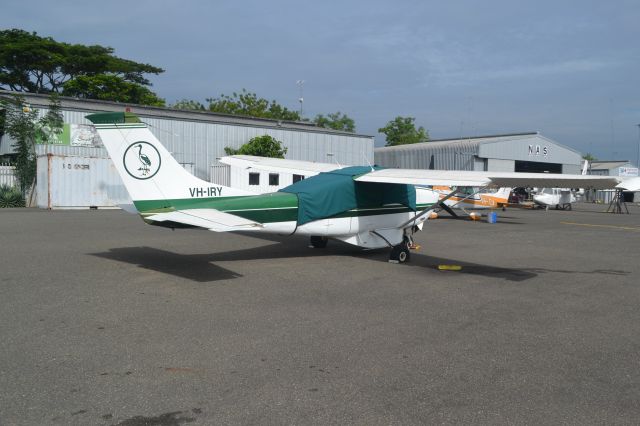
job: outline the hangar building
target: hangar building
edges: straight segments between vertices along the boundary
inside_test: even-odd
[[[423,143],[378,148],[374,150],[375,163],[382,167],[419,169],[524,172],[579,173],[582,160],[581,155],[578,151],[562,145],[536,132],[472,137],[460,139],[447,139],[433,140]]]
[[[255,136],[270,135],[282,142],[287,149],[286,158],[290,159],[356,165],[373,162],[374,137],[320,128],[309,122],[294,122],[235,116],[206,112],[133,105],[112,102],[60,97],[61,107],[65,128],[55,144],[39,145],[35,149],[38,157],[37,206],[50,208],[67,207],[112,206],[125,203],[128,198],[123,185],[97,135],[85,116],[90,113],[128,111],[140,116],[154,134],[187,170],[202,179],[228,185],[231,173],[228,166],[220,164],[217,159],[225,155],[224,147],[238,148]],[[49,109],[49,97],[44,95],[21,93],[29,105],[43,114]],[[0,156],[13,153],[12,142],[7,134],[0,139]],[[269,190],[270,177],[266,175],[260,178],[261,192]],[[0,95],[7,95],[12,93],[0,90]],[[279,186],[286,184],[285,179],[279,181]]]
[[[639,168],[628,161],[624,160],[607,160],[605,161],[593,161],[590,163],[588,173],[593,175],[610,176],[635,177],[639,175]],[[615,191],[611,190],[600,190],[598,191],[589,191],[586,195],[587,200],[592,201],[597,201],[605,203],[610,203],[615,195]],[[624,200],[627,202],[636,202],[640,201],[640,193],[630,193],[624,192]]]
[[[592,161],[589,167],[589,174],[595,175],[612,176],[639,176],[639,169],[627,160],[609,160],[607,161]]]

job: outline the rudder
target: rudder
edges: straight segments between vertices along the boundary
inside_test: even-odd
[[[135,114],[120,112],[115,113],[97,113],[86,116],[94,125],[118,172],[133,201],[211,198],[253,195],[253,193],[219,185],[202,180],[190,174],[177,162],[143,122]]]

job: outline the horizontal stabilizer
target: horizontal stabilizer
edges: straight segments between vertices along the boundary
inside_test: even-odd
[[[259,223],[237,216],[214,209],[188,209],[170,212],[153,214],[145,217],[145,219],[157,222],[174,222],[186,225],[203,228],[217,232],[223,232],[249,230],[262,227],[263,225]]]

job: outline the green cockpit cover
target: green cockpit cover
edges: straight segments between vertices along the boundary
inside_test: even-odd
[[[371,167],[354,166],[323,173],[303,180],[280,190],[282,192],[296,194],[298,198],[298,225],[321,219],[328,218],[353,209],[375,208],[391,204],[398,204],[403,205],[414,211],[416,210],[416,193],[414,185],[367,182],[357,182],[353,178],[371,171]],[[377,167],[373,169],[381,169]]]

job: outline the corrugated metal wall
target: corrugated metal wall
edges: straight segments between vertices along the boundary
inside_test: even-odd
[[[487,171],[508,172],[515,172],[515,160],[508,160],[488,158],[487,161]]]
[[[225,156],[224,147],[230,147],[236,149],[248,142],[251,138],[267,134],[279,140],[287,150],[286,159],[322,162],[338,162],[344,165],[361,165],[373,162],[373,137],[353,136],[342,134],[315,132],[289,129],[277,129],[204,122],[184,121],[162,118],[141,117],[143,121],[148,124],[152,132],[174,156],[179,163],[192,163],[194,167],[194,174],[201,179],[210,180],[211,165],[216,163],[218,158]],[[92,124],[83,117],[89,113],[82,111],[62,111],[65,123],[80,124]],[[39,153],[44,149],[48,152],[58,155],[78,155],[77,147],[50,145],[45,148],[40,148]],[[91,155],[102,158],[106,156],[106,150],[97,150]],[[40,113],[44,114],[46,110],[42,109]]]
[[[359,165],[373,163],[373,137],[318,131],[307,131],[303,125],[293,125],[289,128],[274,128],[274,122],[267,123],[273,128],[259,126],[254,123],[250,125],[229,124],[216,122],[182,120],[171,118],[141,116],[142,120],[147,124],[152,132],[183,167],[199,178],[231,187],[230,168],[218,162],[219,158],[226,155],[224,147],[238,148],[255,136],[270,135],[282,142],[287,149],[286,159],[322,162],[337,162],[344,165]],[[127,202],[128,196],[119,176],[103,171],[107,164],[111,164],[110,159],[105,163],[97,160],[109,159],[105,148],[56,145],[38,145],[35,152],[38,157],[38,207],[66,207],[111,206]],[[86,176],[60,168],[60,158],[73,159],[90,165]],[[62,109],[64,123],[75,124],[92,124],[84,117],[92,112]],[[270,186],[265,175],[266,186],[260,185],[259,192],[267,192],[287,185]],[[248,187],[248,175],[236,180],[249,190],[255,190],[255,187]],[[53,156],[54,168],[48,169],[48,153]],[[39,105],[39,114],[44,115],[48,109]],[[283,175],[280,182],[290,181],[292,177],[286,179]],[[50,169],[55,173],[50,176]]]
[[[567,174],[581,174],[582,171],[580,166],[571,164],[563,164],[562,167],[562,173]]]
[[[384,167],[418,169],[429,169],[432,163],[435,170],[474,170],[475,161],[478,150],[477,145],[472,143],[458,143],[454,145],[427,142],[419,144],[397,147],[392,149],[384,148],[375,150],[375,164]]]
[[[210,179],[209,180],[210,182],[225,186],[231,186],[230,179],[230,166],[216,161],[211,167]]]
[[[560,163],[566,166],[568,170],[579,170],[581,162],[580,153],[556,143],[538,134],[519,134],[490,137],[437,141],[392,147],[376,148],[374,155],[376,164],[384,167],[447,170],[477,170],[500,171],[515,171],[515,166],[514,160],[537,162]]]

